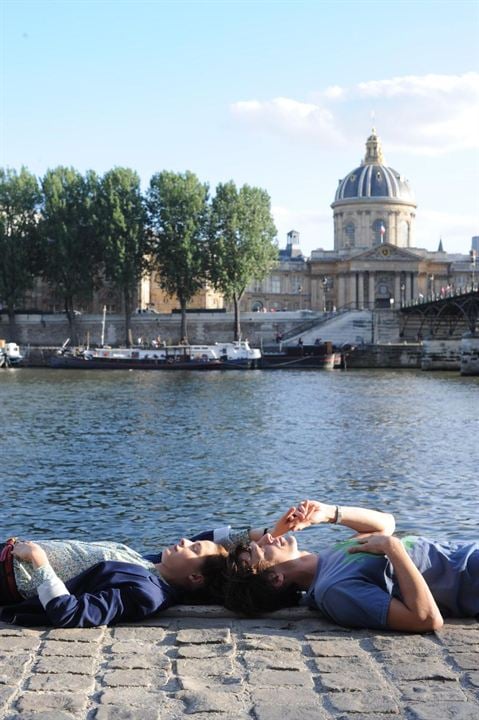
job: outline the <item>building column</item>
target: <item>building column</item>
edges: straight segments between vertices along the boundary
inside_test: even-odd
[[[351,272],[348,278],[349,282],[348,303],[348,307],[352,309],[356,309],[357,305],[357,298],[356,293],[357,289],[356,272]]]
[[[346,279],[344,274],[338,274],[338,281],[337,304],[337,309],[342,308],[346,303]]]
[[[363,308],[364,310],[364,274],[365,273],[361,272],[358,275],[358,309],[362,310]]]
[[[400,288],[401,282],[400,273],[396,271],[394,279],[394,309],[400,308],[401,302],[401,292]]]
[[[369,273],[368,294],[368,303],[369,309],[374,309],[375,301],[375,273],[370,271]]]
[[[412,291],[411,274],[410,272],[406,273],[405,284],[405,294],[404,298],[406,304],[410,302],[412,298],[411,289]]]
[[[417,299],[419,294],[418,285],[418,274],[413,272],[412,277],[412,299],[418,300]]]

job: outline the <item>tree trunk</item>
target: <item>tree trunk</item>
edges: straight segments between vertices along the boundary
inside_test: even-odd
[[[78,345],[78,335],[76,318],[74,313],[73,306],[73,298],[69,297],[65,297],[65,311],[68,322],[69,328],[69,333],[73,347]]]
[[[131,345],[131,315],[132,311],[131,302],[131,296],[129,288],[125,288],[123,293],[124,297],[125,329],[125,347],[129,348]]]
[[[239,306],[240,298],[235,294],[233,295],[234,309],[234,340],[238,342],[241,338],[240,317],[240,313]]]
[[[18,342],[18,327],[16,323],[15,309],[14,306],[7,306],[8,318],[8,336],[7,340],[10,342]]]
[[[180,337],[180,342],[183,343],[188,344],[187,325],[187,318],[186,309],[187,305],[185,300],[180,297],[181,318]]]

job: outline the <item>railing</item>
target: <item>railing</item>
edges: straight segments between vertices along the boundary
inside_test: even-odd
[[[420,294],[417,298],[402,304],[401,308],[413,307],[426,304],[431,302],[435,302],[446,299],[455,298],[470,294],[470,293],[479,291],[479,283],[474,282],[463,287],[453,288],[447,288],[437,293],[435,292],[424,295]]]

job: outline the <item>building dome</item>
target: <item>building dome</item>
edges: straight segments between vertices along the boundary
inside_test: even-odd
[[[350,172],[344,179],[340,180],[336,193],[334,202],[357,200],[387,198],[408,203],[414,202],[414,197],[407,181],[394,169],[385,165],[380,141],[374,128],[366,143],[366,155],[361,165]]]

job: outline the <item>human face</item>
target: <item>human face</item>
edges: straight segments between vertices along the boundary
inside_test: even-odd
[[[269,534],[265,534],[258,542],[251,542],[248,549],[239,554],[238,561],[241,565],[256,569],[260,566],[264,567],[277,565],[300,557],[296,539],[293,535],[289,535],[275,538]]]
[[[201,570],[205,557],[220,554],[221,550],[217,544],[211,541],[206,540],[198,541],[191,541],[183,537],[177,544],[165,548],[162,553],[162,558],[159,568],[161,573],[165,579],[183,587],[188,585],[192,577],[201,576]]]

